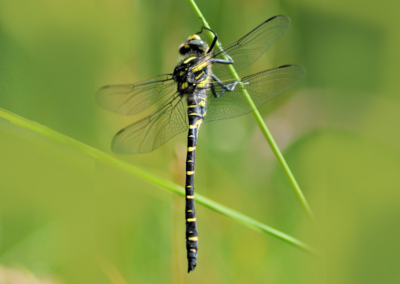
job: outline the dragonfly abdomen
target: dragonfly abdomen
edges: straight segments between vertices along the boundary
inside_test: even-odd
[[[187,109],[189,125],[188,138],[188,144],[186,164],[186,181],[185,185],[186,203],[185,211],[186,225],[186,243],[188,263],[188,272],[193,271],[196,265],[198,246],[198,235],[196,221],[196,219],[194,189],[195,165],[195,157],[198,134],[199,129],[204,117],[206,108],[205,99],[206,89],[197,89],[192,95],[188,95],[188,107]]]
[[[199,125],[201,122],[201,118],[197,116],[189,116],[189,125],[193,127],[189,129],[188,138],[188,144],[186,164],[186,182],[185,186],[186,202],[185,212],[186,226],[186,242],[188,265],[188,272],[192,271],[195,268],[196,264],[198,245],[198,235],[196,223],[196,219],[194,197],[194,186],[195,164],[195,156],[197,140],[197,136]]]

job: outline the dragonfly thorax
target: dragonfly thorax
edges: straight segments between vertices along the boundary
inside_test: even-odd
[[[208,57],[199,57],[194,53],[188,53],[185,57],[175,68],[173,75],[173,79],[177,82],[178,88],[178,92],[183,95],[186,94],[190,94],[194,92],[196,88],[204,88],[209,77],[207,76],[212,72],[208,63],[207,65],[206,58]]]

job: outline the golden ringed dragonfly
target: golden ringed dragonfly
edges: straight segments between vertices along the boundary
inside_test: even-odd
[[[186,229],[186,242],[188,265],[188,272],[194,270],[197,261],[198,243],[194,198],[195,154],[199,128],[201,124],[211,121],[230,118],[246,114],[253,110],[244,97],[241,90],[244,86],[252,99],[256,109],[299,83],[306,76],[303,68],[297,65],[285,65],[244,77],[239,80],[225,78],[231,73],[227,67],[232,63],[236,71],[246,68],[259,58],[287,29],[290,21],[288,17],[283,15],[279,15],[266,20],[243,37],[237,41],[216,51],[214,49],[219,36],[213,31],[203,26],[200,32],[190,36],[178,49],[182,57],[172,74],[165,74],[134,84],[104,86],[97,92],[96,99],[99,106],[122,115],[133,115],[139,113],[158,101],[163,100],[161,107],[150,115],[126,127],[118,132],[112,140],[112,150],[119,154],[131,154],[146,153],[154,150],[179,133],[188,131],[188,144],[186,164],[186,182],[185,187],[186,205],[185,209]],[[214,34],[214,38],[210,46],[199,36],[205,28]]]

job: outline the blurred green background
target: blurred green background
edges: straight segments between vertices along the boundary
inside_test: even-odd
[[[99,162],[82,153],[0,119],[0,266],[23,268],[40,277],[51,277],[67,283],[394,283],[398,273],[398,214],[400,159],[400,101],[398,83],[399,64],[398,10],[391,1],[367,1],[267,0],[263,1],[227,0],[198,0],[199,8],[224,45],[236,40],[268,18],[278,14],[288,15],[292,21],[288,31],[261,59],[242,72],[243,76],[280,65],[292,63],[302,65],[307,70],[307,77],[299,86],[279,97],[260,110],[319,221],[328,258],[326,263],[266,234],[257,232],[201,206],[197,206],[199,234],[199,263],[194,273],[186,274],[183,199],[141,179]],[[199,22],[186,0],[52,1],[48,0],[16,1],[1,0],[0,5],[0,107],[111,154],[110,141],[118,130],[143,116],[124,117],[96,108],[94,101],[95,90],[102,85],[135,82],[163,73],[171,73],[178,59],[178,47],[186,37],[200,29]],[[197,151],[196,191],[212,199],[308,243],[319,246],[316,234],[252,116],[247,116],[206,124],[201,128]],[[151,154],[117,157],[183,186],[186,136],[182,133]]]

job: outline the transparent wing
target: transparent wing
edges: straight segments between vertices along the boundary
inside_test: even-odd
[[[176,135],[188,129],[188,125],[186,113],[186,109],[183,103],[183,98],[178,95],[180,94],[175,94],[156,111],[149,116],[123,129],[116,134],[112,142],[112,149],[115,153],[122,154],[129,154],[146,153],[154,150]]]
[[[299,83],[305,77],[305,70],[301,67],[297,65],[286,65],[264,71],[242,78],[240,82],[249,83],[244,86],[254,102],[256,108],[258,108],[282,93]],[[243,95],[238,84],[232,92],[225,91],[221,96],[217,98],[209,91],[207,95],[207,113],[204,119],[204,122],[230,118],[246,114],[254,110],[249,105]],[[215,82],[211,83],[218,94],[224,89]],[[226,85],[233,84],[235,80],[222,81]]]
[[[239,40],[223,48],[223,50],[234,60],[233,66],[236,71],[242,70],[250,65],[254,62],[279,38],[280,38],[289,26],[290,20],[287,16],[279,15],[268,19]],[[221,64],[215,63],[212,68],[214,74],[221,79],[223,77],[229,74],[229,72],[226,64]],[[226,59],[224,54],[221,52],[217,52],[211,57],[218,59]]]
[[[140,112],[167,95],[173,90],[175,89],[175,83],[170,74],[165,74],[154,77],[145,81],[140,82],[136,84],[116,85],[111,85],[105,86],[99,89],[96,95],[96,100],[97,104],[105,109],[124,115],[132,115]]]

